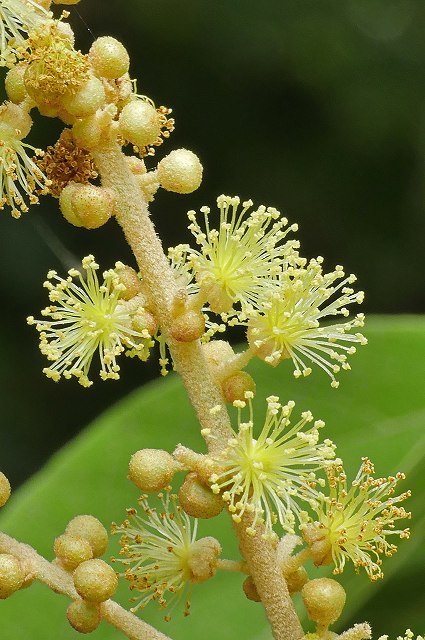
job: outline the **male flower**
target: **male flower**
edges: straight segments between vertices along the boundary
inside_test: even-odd
[[[115,359],[125,350],[127,355],[137,355],[141,360],[146,360],[149,354],[149,348],[154,344],[151,339],[152,331],[149,324],[153,317],[144,310],[141,300],[136,297],[127,301],[121,297],[126,287],[121,283],[118,271],[122,263],[117,263],[115,270],[111,269],[103,273],[103,281],[101,285],[96,272],[100,267],[91,255],[83,259],[82,265],[86,273],[85,279],[77,269],[71,269],[67,278],[63,279],[53,271],[49,272],[44,286],[49,290],[49,297],[52,304],[42,311],[42,316],[50,316],[49,320],[35,320],[32,316],[28,318],[28,324],[35,324],[40,334],[40,350],[53,364],[42,371],[56,382],[63,376],[68,379],[73,375],[83,387],[92,386],[88,374],[94,354],[98,352],[100,360],[100,377],[104,379],[119,379],[119,367]],[[74,283],[74,279],[78,280],[79,284]],[[52,280],[58,283],[53,285]]]
[[[204,229],[198,224],[195,211],[189,211],[188,216],[191,223],[189,227],[199,246],[200,250],[188,249],[188,257],[199,288],[199,296],[203,302],[208,302],[210,309],[216,313],[235,313],[234,305],[238,305],[242,313],[252,307],[256,307],[266,280],[279,272],[288,254],[292,252],[297,245],[294,241],[282,243],[288,233],[297,230],[297,225],[288,226],[287,218],[282,218],[275,208],[262,206],[250,211],[253,203],[249,200],[243,203],[240,210],[240,198],[221,195],[217,199],[217,204],[220,211],[220,221],[217,229],[210,227],[210,207],[200,209],[204,216]]]
[[[290,265],[278,275],[273,284],[264,293],[261,305],[250,314],[246,324],[248,328],[247,335],[250,348],[253,353],[274,367],[284,359],[291,358],[294,364],[294,377],[306,376],[311,373],[310,363],[320,366],[331,378],[333,388],[339,385],[334,376],[341,368],[350,369],[346,356],[355,353],[356,349],[352,343],[364,344],[368,341],[361,333],[352,333],[352,329],[363,326],[364,320],[363,314],[356,315],[353,319],[326,325],[322,324],[328,317],[339,316],[346,317],[350,314],[345,305],[363,302],[364,292],[355,292],[350,286],[357,278],[353,275],[346,277],[341,266],[337,266],[333,272],[323,273],[322,264],[323,259],[319,257],[307,263],[304,259],[298,258],[295,265]],[[343,343],[351,343],[350,347]]]
[[[278,520],[286,531],[293,532],[295,517],[300,517],[300,508],[297,500],[303,493],[307,486],[311,484],[310,491],[314,491],[315,480],[314,471],[327,465],[328,460],[334,457],[334,444],[326,439],[323,444],[319,444],[319,429],[324,426],[323,421],[313,421],[313,415],[308,411],[302,413],[299,421],[292,425],[290,419],[295,403],[291,401],[283,407],[276,396],[267,397],[267,410],[265,422],[259,436],[254,439],[254,429],[252,405],[253,392],[246,392],[245,396],[249,403],[250,418],[248,422],[241,422],[241,411],[245,406],[245,402],[237,401],[233,404],[238,407],[238,432],[233,439],[229,440],[227,448],[217,461],[222,470],[213,474],[210,479],[213,492],[217,493],[221,492],[235,521],[239,523],[245,512],[253,514],[253,520],[247,531],[250,535],[256,535],[256,524],[264,522],[267,536],[273,537],[272,527]]]
[[[409,537],[409,529],[395,530],[395,521],[399,519],[410,518],[411,514],[402,507],[395,506],[410,496],[410,490],[395,497],[395,491],[398,481],[405,478],[404,474],[398,472],[395,477],[381,478],[373,478],[374,467],[368,458],[363,458],[359,471],[349,487],[341,464],[330,465],[326,470],[329,487],[329,496],[322,495],[311,500],[311,505],[317,516],[317,521],[303,526],[303,535],[310,546],[313,557],[317,565],[333,562],[335,566],[334,574],[342,573],[347,560],[351,560],[357,572],[363,566],[369,578],[374,581],[383,577],[381,566],[383,555],[392,556],[398,549],[386,540],[387,536],[398,535],[401,539]]]
[[[139,596],[132,599],[138,603],[131,611],[135,612],[140,608],[144,608],[151,600],[157,600],[162,609],[170,604],[166,599],[170,594],[170,602],[186,593],[185,615],[189,615],[191,586],[205,581],[215,575],[221,548],[218,541],[210,537],[196,539],[197,531],[197,520],[192,520],[176,503],[176,495],[159,494],[163,509],[161,513],[149,506],[146,496],[142,496],[139,501],[144,511],[143,517],[134,509],[127,510],[128,518],[121,526],[113,525],[113,533],[122,533],[120,555],[125,558],[118,560],[126,566],[125,577],[130,583],[130,589],[139,592]]]
[[[26,34],[40,24],[50,19],[51,15],[42,5],[42,1],[38,2],[34,0],[0,0],[0,66],[10,65],[14,63],[16,48],[24,45],[26,38]]]
[[[25,199],[31,204],[38,203],[38,194],[43,194],[48,192],[49,181],[27,153],[27,149],[33,151],[36,156],[43,155],[43,152],[22,141],[28,134],[32,125],[32,120],[28,113],[19,106],[12,103],[6,103],[0,106],[0,211],[7,205],[11,208],[12,217],[19,218],[22,212],[27,212],[28,208]]]

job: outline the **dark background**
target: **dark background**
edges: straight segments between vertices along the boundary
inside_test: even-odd
[[[159,192],[151,212],[166,246],[189,240],[184,212],[213,202],[218,194],[225,193],[280,208],[293,221],[299,221],[304,254],[310,257],[321,254],[330,268],[340,262],[359,276],[359,286],[367,291],[364,311],[376,313],[423,313],[425,305],[424,271],[425,189],[424,157],[425,141],[425,5],[422,0],[262,0],[212,0],[85,0],[70,9],[79,47],[85,52],[95,37],[109,33],[125,43],[132,58],[131,75],[138,78],[138,91],[173,109],[177,127],[170,140],[157,151],[158,160],[174,148],[187,147],[198,153],[204,165],[204,180],[200,189],[189,197]],[[25,316],[38,314],[48,301],[41,285],[50,267],[62,272],[93,252],[103,268],[111,267],[117,259],[131,263],[131,256],[114,221],[97,231],[76,230],[62,219],[55,200],[46,198],[18,221],[1,213],[0,250],[1,323],[0,391],[1,415],[0,466],[16,485],[41,466],[48,456],[106,407],[159,372],[155,356],[147,365],[122,358],[122,380],[96,384],[88,391],[73,381],[55,384],[40,373],[44,362],[38,351],[34,328],[26,327]],[[58,121],[37,118],[30,140],[39,147],[54,143],[61,129]]]

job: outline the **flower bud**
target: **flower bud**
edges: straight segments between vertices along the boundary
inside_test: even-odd
[[[197,477],[196,472],[187,474],[179,492],[179,501],[180,505],[187,514],[191,517],[208,519],[216,516],[224,509],[224,502],[220,494],[214,494],[210,488],[201,483]]]
[[[248,576],[245,580],[243,584],[243,590],[246,596],[249,600],[257,602],[261,602],[261,599],[259,595],[254,582],[252,578],[252,576]]]
[[[78,145],[85,148],[90,149],[99,145],[102,137],[110,126],[112,121],[112,116],[108,111],[104,110],[105,111],[98,111],[92,115],[76,121],[73,125],[73,135]]]
[[[89,542],[85,538],[65,533],[54,540],[54,550],[56,557],[60,560],[62,565],[68,570],[74,570],[79,564],[92,558],[93,554],[92,548]]]
[[[28,93],[25,86],[24,80],[24,76],[26,69],[26,65],[19,64],[12,67],[8,72],[5,78],[5,87],[8,97],[13,103],[18,104],[28,97]]]
[[[98,228],[107,222],[113,213],[114,199],[112,191],[106,188],[93,185],[70,182],[61,192],[59,199],[61,211],[64,216],[69,222],[75,226],[91,229]]]
[[[301,590],[302,597],[310,619],[320,625],[327,626],[335,622],[340,616],[344,607],[346,598],[346,593],[343,587],[335,580],[328,578],[319,578],[308,581]]]
[[[119,41],[112,37],[106,36],[97,39],[92,45],[88,54],[89,61],[96,75],[109,79],[117,79],[128,71],[130,62],[128,53],[124,46]]]
[[[186,149],[179,149],[173,151],[160,161],[158,165],[158,178],[162,187],[168,191],[184,194],[191,193],[201,185],[203,169],[198,157],[192,152]]]
[[[0,473],[0,508],[4,506],[8,500],[11,494],[11,487],[8,479],[1,471]]]
[[[67,94],[62,97],[61,103],[68,113],[79,118],[83,118],[93,114],[105,104],[105,93],[102,82],[94,76],[91,76],[83,86],[74,94]]]
[[[64,532],[73,536],[81,537],[88,541],[92,549],[93,555],[96,558],[104,554],[108,544],[108,534],[105,528],[98,519],[91,515],[80,515],[73,518],[68,524]]]
[[[82,598],[91,602],[102,602],[112,597],[118,585],[118,579],[114,570],[105,561],[98,559],[91,559],[80,564],[75,570],[73,574],[74,585],[77,591]]]
[[[31,129],[33,121],[28,113],[21,107],[11,102],[0,105],[0,138],[5,139],[10,135],[19,140],[23,139],[27,136]]]
[[[308,582],[309,578],[306,569],[303,567],[299,567],[297,570],[292,572],[285,576],[285,579],[287,583],[288,589],[291,595],[300,591],[304,585]]]
[[[125,159],[129,168],[134,175],[144,175],[147,171],[146,166],[143,160],[135,156],[125,156]]]
[[[215,538],[209,536],[200,539],[193,543],[190,548],[190,555],[188,559],[188,567],[191,573],[189,580],[196,584],[204,582],[216,574],[218,560],[221,553],[221,546]]]
[[[141,280],[135,270],[129,266],[125,265],[122,263],[118,263],[115,265],[115,269],[118,275],[121,284],[125,285],[125,290],[121,291],[120,298],[124,300],[129,300],[133,298],[137,295],[143,292],[143,288]]]
[[[141,307],[132,317],[131,328],[138,332],[142,333],[146,330],[150,336],[154,336],[158,329],[158,323],[155,317],[147,310]]]
[[[72,627],[77,631],[81,633],[89,633],[95,630],[99,625],[101,621],[101,616],[100,609],[98,604],[82,600],[76,600],[69,605],[67,611],[67,618]]]
[[[119,117],[119,125],[120,131],[124,138],[133,144],[141,148],[153,144],[160,135],[161,129],[161,119],[155,108],[149,102],[142,100],[132,100],[130,103],[124,106]]]
[[[15,556],[8,554],[0,554],[0,599],[5,599],[21,588],[25,578],[20,562]]]
[[[313,524],[307,524],[303,526],[302,531],[303,536],[308,545],[309,545],[313,561],[316,566],[321,566],[329,564],[332,562],[332,548],[329,540],[323,530]]]
[[[202,350],[207,361],[209,366],[213,369],[217,368],[226,361],[234,356],[234,351],[229,342],[222,340],[211,340],[211,341],[202,345]]]
[[[172,457],[168,452],[158,449],[141,449],[132,455],[129,464],[129,473],[128,478],[141,490],[148,493],[160,491],[169,485],[173,477],[175,469],[174,461]]]
[[[174,339],[180,342],[191,342],[200,338],[203,334],[205,330],[205,319],[202,313],[192,310],[188,310],[183,313],[173,320],[170,333]]]
[[[256,388],[255,382],[249,374],[243,371],[240,371],[235,374],[230,376],[222,382],[222,389],[226,402],[231,403],[237,400],[245,401],[245,392],[249,391],[255,394]]]

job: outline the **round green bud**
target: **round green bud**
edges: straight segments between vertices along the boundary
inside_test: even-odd
[[[302,588],[309,580],[307,572],[305,568],[301,566],[295,571],[285,576],[289,592],[292,594],[299,592]]]
[[[131,324],[131,328],[140,333],[146,330],[150,336],[154,336],[158,329],[158,323],[155,317],[147,309],[141,308],[133,315]]]
[[[208,519],[216,516],[224,509],[224,502],[220,494],[214,494],[210,488],[201,483],[195,473],[188,473],[179,491],[179,501],[180,505],[187,514],[191,517]]]
[[[60,560],[62,565],[68,570],[74,570],[77,566],[83,562],[93,558],[93,552],[90,543],[84,538],[65,533],[54,540],[54,550],[56,557]]]
[[[129,473],[128,478],[140,489],[144,492],[150,493],[160,491],[170,484],[174,474],[175,470],[174,460],[168,452],[158,449],[141,449],[132,455],[129,464]]]
[[[202,350],[208,364],[213,370],[234,356],[234,351],[229,342],[222,340],[212,340],[202,345]]]
[[[133,298],[137,295],[143,292],[143,288],[141,280],[137,273],[134,269],[129,266],[119,263],[120,264],[115,266],[115,270],[117,273],[121,284],[125,285],[125,289],[120,294],[120,298],[124,300],[129,300]]]
[[[108,138],[111,127],[113,116],[108,110],[99,110],[95,113],[77,121],[73,124],[73,136],[78,145],[84,148],[90,149],[98,146],[102,138]]]
[[[96,75],[109,79],[116,79],[128,72],[130,62],[128,53],[125,47],[119,41],[112,37],[108,36],[104,36],[97,39],[92,45],[88,54],[89,61]]]
[[[1,471],[0,473],[0,508],[4,506],[8,500],[11,494],[11,487],[8,479]]]
[[[91,76],[85,84],[74,94],[69,94],[62,96],[61,103],[68,113],[79,118],[83,118],[92,115],[101,107],[105,104],[105,93],[102,82],[94,76]]]
[[[0,599],[5,599],[21,588],[25,577],[22,567],[18,559],[12,555],[8,554],[0,554]]]
[[[346,593],[343,587],[335,580],[328,578],[318,578],[308,581],[303,587],[301,593],[308,614],[311,620],[321,625],[327,626],[335,622],[340,616],[344,607],[346,598]]]
[[[59,202],[62,214],[73,226],[83,227],[87,229],[95,229],[105,224],[109,219],[113,213],[114,201],[113,193],[109,189],[90,184],[85,184],[70,182],[62,191],[59,198]]]
[[[160,161],[158,165],[158,178],[161,185],[165,190],[182,194],[187,194],[193,192],[201,185],[203,169],[198,157],[192,151],[185,149],[178,149],[173,151]]]
[[[180,342],[191,342],[200,338],[204,334],[205,328],[205,319],[202,313],[192,310],[188,310],[183,313],[174,319],[170,331],[170,333],[174,339]]]
[[[5,87],[8,97],[13,103],[18,104],[28,97],[28,93],[25,86],[24,80],[24,76],[26,69],[26,65],[18,64],[11,68],[6,75],[5,80]]]
[[[77,631],[81,633],[89,633],[94,631],[99,625],[101,621],[101,616],[100,609],[98,604],[82,600],[76,600],[70,604],[67,610],[67,618],[72,627]]]
[[[112,567],[102,560],[98,559],[91,559],[80,564],[75,570],[73,574],[74,585],[77,591],[82,598],[91,602],[102,602],[112,597],[118,585],[118,579],[116,574]]]
[[[148,102],[141,100],[134,100],[124,106],[119,117],[119,129],[124,138],[133,144],[141,148],[153,144],[160,135],[161,129],[161,122],[160,117],[155,108]]]
[[[60,110],[60,106],[54,101],[49,102],[48,100],[44,101],[40,97],[37,103],[37,107],[40,114],[45,117],[56,118]]]
[[[190,572],[189,579],[192,583],[198,584],[204,582],[215,575],[217,568],[218,562],[222,549],[220,543],[214,538],[209,536],[200,539],[191,544],[188,560],[188,568]]]
[[[29,133],[33,122],[29,114],[21,107],[11,102],[9,102],[0,106],[0,138],[7,139],[8,135],[20,140],[24,139]]]
[[[249,600],[257,602],[262,602],[254,582],[252,576],[248,576],[245,580],[243,584],[243,590],[246,596]]]
[[[108,544],[108,534],[105,528],[98,519],[91,515],[80,515],[73,518],[68,524],[66,528],[65,533],[78,537],[81,537],[88,541],[92,549],[93,555],[96,558],[104,554]]]
[[[230,376],[222,382],[222,389],[226,402],[231,403],[237,400],[245,401],[245,392],[249,391],[255,394],[256,388],[255,380],[249,374],[243,371],[240,371],[235,374]]]

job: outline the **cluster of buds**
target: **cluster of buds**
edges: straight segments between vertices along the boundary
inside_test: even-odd
[[[81,515],[74,518],[69,522],[63,534],[55,539],[54,548],[57,563],[72,575],[74,586],[80,598],[72,602],[67,609],[67,618],[74,629],[82,633],[88,633],[94,631],[99,625],[101,620],[100,603],[112,597],[117,587],[118,581],[117,575],[110,566],[99,557],[105,553],[108,543],[108,535],[106,530],[98,519],[90,515]]]
[[[91,229],[104,225],[114,212],[113,199],[107,189],[90,182],[97,174],[90,152],[108,141],[114,140],[122,146],[131,145],[136,155],[128,155],[129,167],[147,200],[152,200],[159,187],[178,193],[189,193],[198,188],[202,179],[202,166],[197,156],[187,149],[176,149],[160,161],[157,168],[148,171],[142,158],[152,155],[174,129],[174,120],[170,117],[171,109],[161,106],[157,108],[150,98],[135,93],[135,85],[129,75],[130,59],[124,44],[107,35],[96,39],[86,55],[75,49],[73,30],[66,21],[69,13],[64,11],[58,21],[50,10],[50,3],[37,0],[12,0],[1,3],[0,18],[2,34],[1,63],[9,68],[4,82],[9,102],[0,107],[0,124],[1,142],[0,208],[9,207],[14,218],[28,210],[28,204],[37,203],[40,195],[50,194],[59,198],[62,213],[71,224]],[[45,152],[23,142],[33,125],[30,112],[36,108],[43,116],[59,118],[67,127],[57,143]],[[68,0],[60,4],[76,4]]]
[[[380,555],[392,556],[397,548],[386,540],[389,536],[409,537],[408,529],[396,530],[393,522],[398,519],[409,518],[410,514],[396,504],[409,497],[410,491],[395,496],[396,484],[405,477],[400,473],[390,478],[373,478],[373,465],[365,458],[349,490],[340,458],[335,459],[335,445],[328,439],[321,441],[319,432],[325,427],[323,421],[314,419],[309,411],[302,412],[300,419],[292,421],[293,401],[283,406],[275,395],[268,398],[264,426],[256,433],[252,403],[253,393],[248,390],[243,401],[237,400],[233,403],[238,413],[238,428],[222,453],[212,456],[197,453],[179,444],[173,454],[157,449],[141,449],[130,458],[128,478],[143,492],[141,501],[145,514],[142,520],[133,509],[128,511],[130,518],[113,531],[121,533],[121,553],[131,587],[141,592],[136,609],[151,601],[162,575],[168,588],[178,582],[177,592],[184,592],[193,582],[187,569],[183,571],[179,561],[191,555],[168,544],[171,534],[161,538],[169,520],[181,530],[175,539],[192,545],[191,532],[197,529],[190,519],[217,517],[226,506],[237,526],[245,527],[247,535],[267,539],[276,550],[277,563],[292,595],[300,591],[308,614],[322,634],[340,617],[345,601],[345,590],[331,578],[310,579],[303,563],[311,559],[316,566],[334,564],[334,574],[342,573],[347,561],[351,561],[356,571],[362,566],[371,580],[383,577]],[[165,490],[167,498],[162,497],[161,529],[156,511],[149,507],[146,494]],[[167,493],[178,472],[186,473],[178,494],[179,507],[175,506],[176,496],[170,497]],[[242,583],[246,597],[255,601],[261,600],[251,575]],[[161,543],[147,534],[151,527],[170,553],[159,556],[153,549]],[[329,497],[324,492],[325,482],[321,472],[329,479]],[[240,560],[237,569],[247,574],[247,565]],[[280,525],[286,532],[280,540],[277,531]],[[165,607],[168,601],[161,594],[160,604]],[[224,568],[224,561],[219,561],[216,568]],[[300,545],[304,547],[297,554],[293,550]]]

